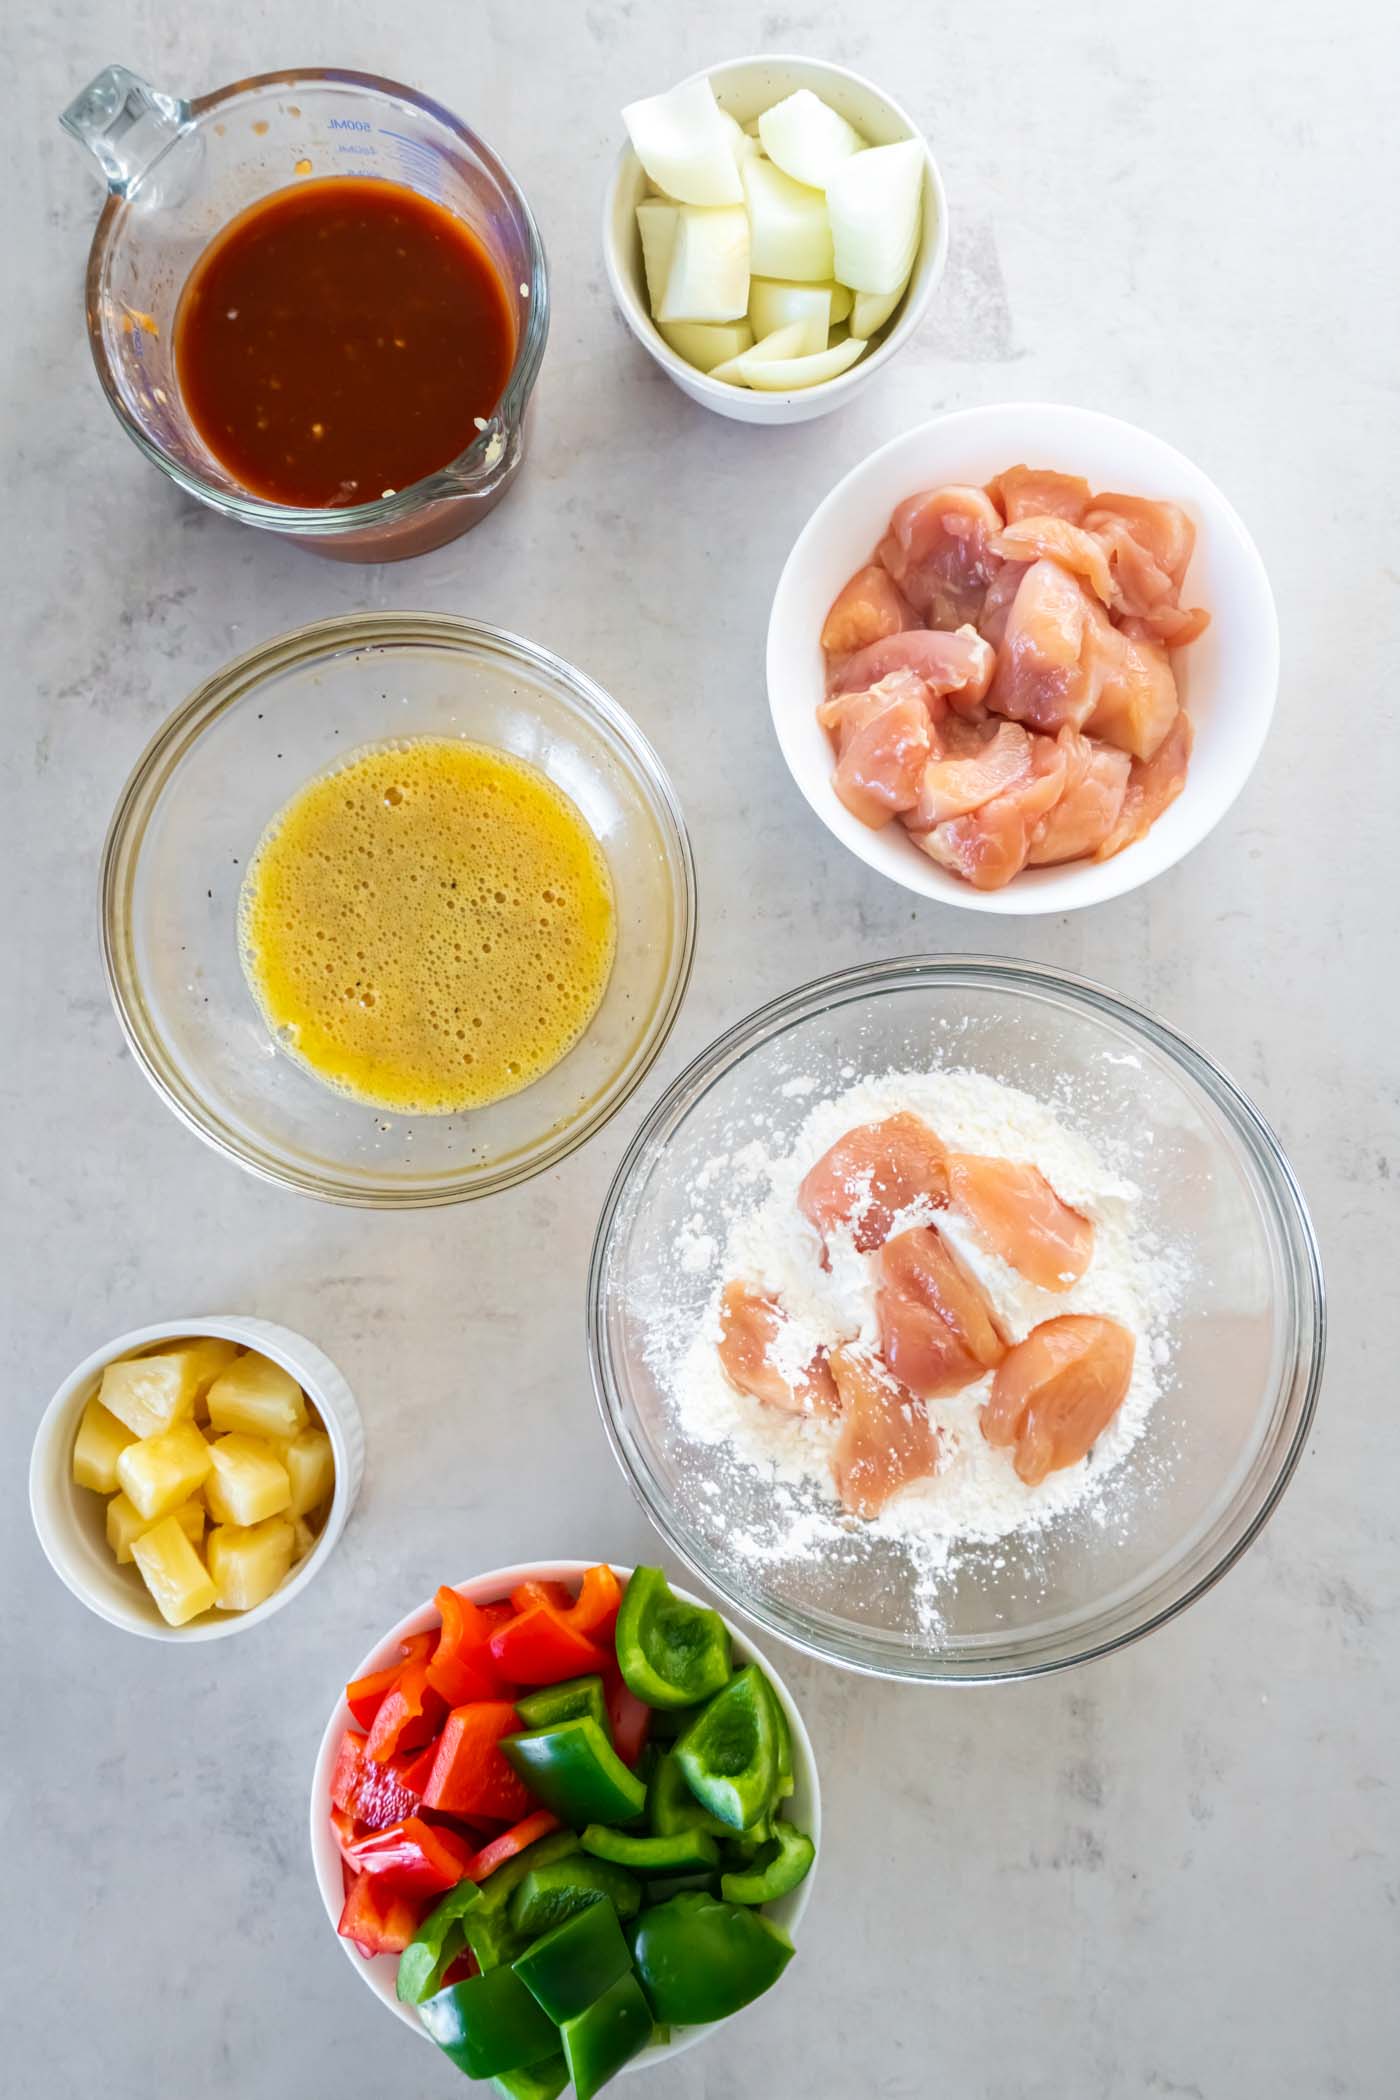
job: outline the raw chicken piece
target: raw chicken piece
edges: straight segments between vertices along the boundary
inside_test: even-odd
[[[919,1226],[885,1242],[876,1260],[876,1306],[883,1358],[894,1376],[925,1400],[955,1392],[980,1378],[1004,1357],[1006,1346],[984,1292],[936,1229]]]
[[[1118,605],[1118,595],[1105,548],[1095,535],[1057,515],[1027,516],[1003,529],[988,544],[1008,561],[1026,562],[1049,558],[1073,574],[1082,577],[1106,608]]]
[[[1097,697],[1083,728],[1139,759],[1149,759],[1165,739],[1179,711],[1178,689],[1166,650],[1154,642],[1138,639],[1099,617],[1090,622],[1090,655],[1097,674]]]
[[[969,626],[953,632],[913,630],[886,637],[841,662],[829,665],[828,686],[832,694],[869,688],[896,670],[910,670],[923,680],[935,698],[945,697],[961,714],[980,709],[996,665],[995,651]]]
[[[907,809],[906,821],[911,831],[926,830],[943,821],[975,810],[1031,770],[1032,738],[1018,723],[975,725],[951,716],[936,734],[915,804]]]
[[[1135,639],[1151,641],[1173,649],[1187,646],[1205,632],[1210,623],[1210,615],[1202,608],[1183,609],[1163,599],[1144,616],[1128,615],[1121,620],[1121,631]]]
[[[988,588],[977,623],[979,633],[994,649],[1001,649],[1011,608],[1022,580],[1032,565],[1027,562],[1005,561]]]
[[[1097,530],[1107,515],[1123,520],[1145,554],[1166,574],[1175,590],[1180,591],[1194,549],[1195,528],[1187,513],[1174,503],[1115,493],[1104,493],[1094,496],[1084,522],[1089,530]]]
[[[1000,565],[988,542],[1002,527],[1002,515],[984,490],[972,486],[950,485],[909,497],[892,512],[890,533],[876,551],[903,594],[933,629],[953,629],[977,618],[986,589]]]
[[[840,1500],[848,1511],[867,1520],[878,1516],[893,1495],[912,1480],[927,1477],[936,1471],[940,1454],[938,1433],[930,1423],[924,1404],[896,1381],[874,1353],[859,1346],[843,1346],[832,1352],[831,1368],[840,1397],[843,1423],[831,1458],[832,1478]]]
[[[1051,734],[1066,726],[1086,730],[1141,758],[1150,757],[1171,726],[1179,704],[1175,680],[1164,648],[1114,626],[1094,596],[1056,561],[1042,558],[1025,575],[1012,604],[987,701],[991,710]]]
[[[789,1320],[778,1301],[736,1279],[725,1286],[720,1303],[721,1338],[717,1351],[725,1375],[739,1391],[786,1412],[831,1416],[839,1412],[840,1400],[826,1360],[820,1351],[791,1378],[780,1367],[772,1349]]]
[[[1094,858],[1105,861],[1145,834],[1180,793],[1185,783],[1193,738],[1190,717],[1180,709],[1166,737],[1148,761],[1133,761],[1119,820],[1097,850]]]
[[[1131,1380],[1135,1349],[1133,1334],[1112,1319],[1065,1314],[1041,1324],[1011,1350],[1000,1367],[981,1416],[982,1434],[993,1447],[1015,1449],[1014,1469],[1025,1484],[1035,1486],[1051,1471],[1073,1465],[1085,1456],[1123,1402]]]
[[[935,1132],[917,1116],[902,1111],[878,1123],[858,1126],[845,1133],[809,1170],[798,1190],[798,1208],[824,1239],[836,1225],[849,1225],[856,1249],[867,1254],[884,1244],[896,1216],[921,1196],[940,1208],[948,1202],[945,1149]]]
[[[1082,728],[1098,697],[1097,661],[1094,654],[1093,602],[1077,579],[1054,561],[1040,559],[1025,572],[1011,606],[988,697],[991,710],[1053,736],[1063,725]]]
[[[868,691],[842,694],[820,704],[817,718],[834,738],[839,758],[832,785],[844,806],[863,824],[878,830],[900,811],[913,809],[919,800],[927,764],[932,752],[932,728],[926,687],[916,675],[903,671],[890,674]]]
[[[1112,832],[1122,812],[1132,762],[1126,752],[1086,737],[1067,726],[1057,739],[1067,754],[1067,780],[1059,799],[1034,827],[1027,864],[1031,866],[1063,862],[1092,854]],[[910,821],[916,820],[920,809],[916,806]]]
[[[1004,887],[1027,863],[1032,838],[1040,818],[1055,805],[1064,787],[1068,769],[1065,751],[1057,740],[1036,734],[1032,739],[1031,769],[1008,788],[965,816],[954,818],[926,832],[910,831],[914,842],[934,860],[982,890]]]
[[[1084,525],[1103,546],[1112,571],[1118,606],[1128,617],[1142,622],[1149,637],[1173,647],[1186,646],[1209,625],[1209,615],[1202,609],[1182,609],[1179,597],[1194,545],[1195,527],[1184,511],[1174,504],[1118,495],[1096,496]]]
[[[1018,465],[995,477],[987,486],[987,493],[1003,512],[1008,526],[1028,516],[1050,515],[1063,518],[1076,525],[1081,523],[1092,498],[1089,483],[1079,477]]]
[[[830,607],[821,635],[821,646],[827,654],[850,653],[920,623],[900,593],[886,568],[873,562],[850,579]]]
[[[1040,1171],[1031,1164],[983,1155],[949,1154],[948,1171],[952,1202],[967,1214],[982,1244],[1042,1289],[1059,1292],[1070,1288],[1087,1271],[1094,1248],[1094,1225],[1063,1202]]]

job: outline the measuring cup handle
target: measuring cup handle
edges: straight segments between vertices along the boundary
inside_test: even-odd
[[[113,194],[124,195],[180,133],[190,117],[189,103],[157,90],[122,65],[106,66],[63,112],[61,126],[94,154]]]

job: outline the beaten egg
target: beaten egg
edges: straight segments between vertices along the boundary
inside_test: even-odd
[[[571,799],[534,767],[497,749],[451,738],[419,738],[370,747],[304,785],[267,828],[247,871],[240,904],[240,948],[245,975],[270,1030],[293,1056],[322,1082],[370,1106],[405,1113],[447,1114],[485,1106],[527,1086],[561,1060],[589,1027],[606,990],[616,948],[616,917],[610,872],[599,844]]]

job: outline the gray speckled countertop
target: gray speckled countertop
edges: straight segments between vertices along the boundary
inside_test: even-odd
[[[1025,1688],[928,1695],[789,1663],[823,1766],[828,1840],[802,1959],[772,2005],[650,2083],[657,2100],[959,2096],[959,2100],[1301,2100],[1394,2093],[1400,2056],[1397,1302],[1397,567],[1396,14],[1377,0],[1323,11],[1288,0],[934,10],[895,0],[850,10],[428,1],[389,12],[327,0],[215,10],[62,0],[10,14],[5,568],[6,1202],[9,1435],[0,1554],[7,1633],[0,1743],[10,1997],[0,2089],[19,2096],[310,2095],[462,2091],[357,1985],[321,1916],[304,1837],[309,1760],[344,1666],[437,1580],[537,1552],[643,1557],[656,1548],[597,1427],[582,1351],[582,1284],[593,1219],[622,1144],[663,1081],[724,1024],[795,981],[874,954],[992,944],[1104,978],[1194,1035],[1253,1093],[1290,1148],[1315,1211],[1332,1285],[1332,1359],[1312,1447],[1275,1521],[1241,1566],[1185,1618],[1107,1664]],[[307,618],[367,604],[468,611],[533,635],[600,678],[656,740],[688,810],[704,909],[693,988],[662,1062],[617,1122],[563,1167],[487,1205],[387,1219],[285,1197],[221,1163],[168,1115],[122,1048],[101,978],[93,907],[98,850],[115,793],[153,727],[223,658]],[[1240,507],[1269,564],[1284,628],[1282,706],[1261,767],[1226,823],[1185,865],[1123,902],[1061,920],[986,921],[918,904],[839,851],[790,786],[767,725],[760,655],[770,592],[789,542],[830,483],[884,438],[937,410],[1010,397],[1079,400],[1148,425],[1203,464]],[[55,117],[98,65],[118,58],[183,93],[286,62],[364,66],[422,85],[485,129],[530,191],[552,259],[556,312],[527,475],[480,533],[406,567],[345,569],[227,526],[177,497],[123,439],[99,396],[82,334],[81,281],[98,186]],[[750,431],[693,409],[641,355],[610,307],[596,237],[621,102],[754,44],[828,54],[892,84],[931,131],[952,196],[953,252],[942,295],[914,347],[841,416],[786,431]],[[72,1601],[43,1563],[24,1509],[24,1464],[37,1411],[72,1363],[112,1332],[200,1307],[261,1313],[312,1334],[360,1393],[371,1443],[366,1491],[334,1564],[295,1608],[245,1640],[183,1650],[121,1638]]]

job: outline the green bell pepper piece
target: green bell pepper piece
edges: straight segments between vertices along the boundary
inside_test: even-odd
[[[583,2012],[564,2022],[561,2031],[564,2055],[575,2088],[576,2100],[591,2100],[616,2073],[652,2039],[653,2017],[642,1989],[630,1968]]]
[[[667,1709],[654,1708],[649,1733],[649,1742],[660,1744],[671,1744],[682,1734],[699,1712],[703,1701],[694,1705]]]
[[[503,1738],[499,1747],[515,1771],[545,1806],[576,1829],[590,1823],[615,1823],[633,1820],[645,1809],[646,1785],[617,1757],[606,1732],[591,1716],[584,1715],[541,1729]]]
[[[502,1865],[479,1886],[480,1903],[468,1905],[461,1916],[462,1938],[483,1972],[511,1963],[529,1942],[512,1923],[509,1906],[514,1892],[534,1871],[551,1866],[578,1852],[578,1841],[573,1831],[552,1833]]]
[[[722,1862],[726,1871],[751,1865],[761,1850],[774,1839],[774,1820],[765,1816],[752,1826],[740,1832],[728,1831],[721,1847]]]
[[[644,1903],[647,1908],[665,1903],[673,1896],[680,1893],[698,1892],[713,1896],[719,1896],[720,1875],[714,1872],[693,1871],[688,1873],[673,1873],[644,1881]]]
[[[462,1940],[482,1973],[509,1966],[528,1944],[528,1937],[513,1926],[508,1913],[474,1909],[462,1919]]]
[[[581,1842],[584,1853],[643,1874],[717,1867],[719,1858],[718,1847],[714,1838],[701,1830],[690,1827],[665,1836],[636,1836],[601,1825],[591,1825],[583,1832]]]
[[[758,1666],[750,1665],[735,1674],[724,1689],[710,1701],[677,1744],[674,1754],[693,1796],[731,1830],[745,1830],[770,1812],[776,1801],[780,1777],[780,1740],[775,1718],[776,1703]]]
[[[489,1911],[503,1912],[515,1890],[532,1871],[577,1853],[579,1846],[577,1835],[571,1831],[559,1831],[542,1838],[497,1868],[478,1888],[483,1903]]]
[[[401,2003],[419,2005],[441,1988],[442,1978],[464,1946],[463,1913],[481,1902],[481,1892],[476,1884],[465,1880],[447,1892],[424,1921],[399,1958],[396,1992]]]
[[[562,2052],[557,2053],[537,2064],[499,2075],[492,2080],[494,2090],[505,2100],[557,2100],[568,2083],[569,2073]]]
[[[730,1635],[718,1612],[677,1600],[659,1568],[636,1568],[626,1586],[616,1624],[616,1654],[623,1678],[634,1694],[653,1707],[679,1709],[706,1699],[725,1685],[731,1669]]]
[[[473,2079],[485,2079],[545,2060],[560,2046],[556,2028],[511,1968],[502,1967],[449,1986],[421,2005],[418,2014],[429,2034],[455,2065]]]
[[[577,1678],[540,1688],[515,1701],[516,1710],[523,1724],[530,1730],[542,1729],[583,1715],[592,1716],[611,1742],[611,1731],[602,1677],[596,1674]]]
[[[649,1740],[642,1745],[632,1768],[635,1774],[649,1792],[661,1759],[662,1753],[660,1745]]]
[[[516,1891],[510,1905],[510,1921],[515,1933],[527,1941],[555,1928],[572,1915],[604,1899],[610,1901],[621,1919],[631,1919],[640,1909],[640,1887],[634,1876],[623,1868],[580,1853],[546,1864],[528,1875]]]
[[[721,1895],[727,1901],[738,1904],[761,1905],[787,1895],[800,1884],[810,1869],[815,1856],[815,1848],[811,1838],[786,1821],[780,1821],[774,1825],[772,1841],[764,1846],[752,1864],[743,1870],[724,1872],[720,1884]]]
[[[698,1830],[717,1837],[731,1836],[730,1828],[702,1807],[693,1794],[674,1751],[668,1751],[660,1760],[648,1790],[647,1811],[648,1822],[653,1835],[668,1837],[685,1830]]]
[[[581,2013],[631,1969],[631,1954],[612,1903],[603,1897],[534,1942],[514,1964],[515,1972],[550,2018],[559,2025]]]
[[[635,1967],[656,2020],[677,2025],[695,2025],[728,2017],[772,1987],[792,1956],[793,1946],[785,1933],[757,1911],[696,1893],[682,1894],[641,1913],[633,1934]]]

